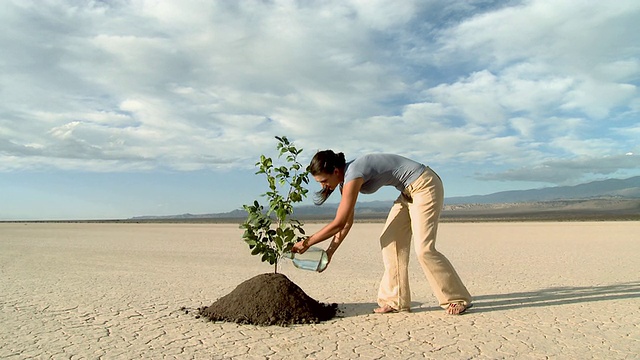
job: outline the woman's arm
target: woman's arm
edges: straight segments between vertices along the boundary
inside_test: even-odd
[[[346,224],[344,228],[334,235],[331,243],[326,250],[329,260],[342,242],[346,237],[350,230],[353,224],[354,212],[352,211]]]
[[[353,215],[358,194],[361,187],[364,181],[361,177],[345,183],[342,190],[342,197],[335,217],[333,221],[308,238],[295,244],[293,250],[296,252],[302,253],[311,246],[327,239],[345,230],[343,236],[339,238],[341,242],[348,232],[353,221]]]
[[[333,255],[337,249],[346,237],[353,223],[353,211],[347,223],[343,229],[333,236],[331,243],[326,250],[328,258],[327,264],[324,269],[318,272],[322,272],[326,270],[328,266],[332,259]]]

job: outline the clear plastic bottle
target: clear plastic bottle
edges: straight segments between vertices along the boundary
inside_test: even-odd
[[[306,270],[313,271],[321,271],[325,269],[328,263],[328,256],[324,250],[320,248],[316,247],[309,247],[303,254],[288,252],[283,253],[283,257],[291,259],[295,267]]]

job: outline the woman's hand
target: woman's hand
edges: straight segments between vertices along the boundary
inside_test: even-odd
[[[302,254],[310,247],[309,242],[308,244],[309,237],[307,237],[302,240],[295,243],[292,248],[291,250],[293,253],[297,253]]]

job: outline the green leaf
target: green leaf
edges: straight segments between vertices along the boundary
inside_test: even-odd
[[[285,240],[286,242],[290,242],[294,239],[295,235],[294,231],[291,229],[287,229],[285,232]]]

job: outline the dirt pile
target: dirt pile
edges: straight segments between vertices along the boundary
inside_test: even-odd
[[[337,304],[323,304],[311,298],[299,287],[282,274],[267,273],[258,275],[238,285],[233,291],[219,299],[210,306],[199,309],[201,315],[213,321],[222,321],[258,325],[277,325],[284,326],[296,324],[310,324],[328,320],[336,316]]]

